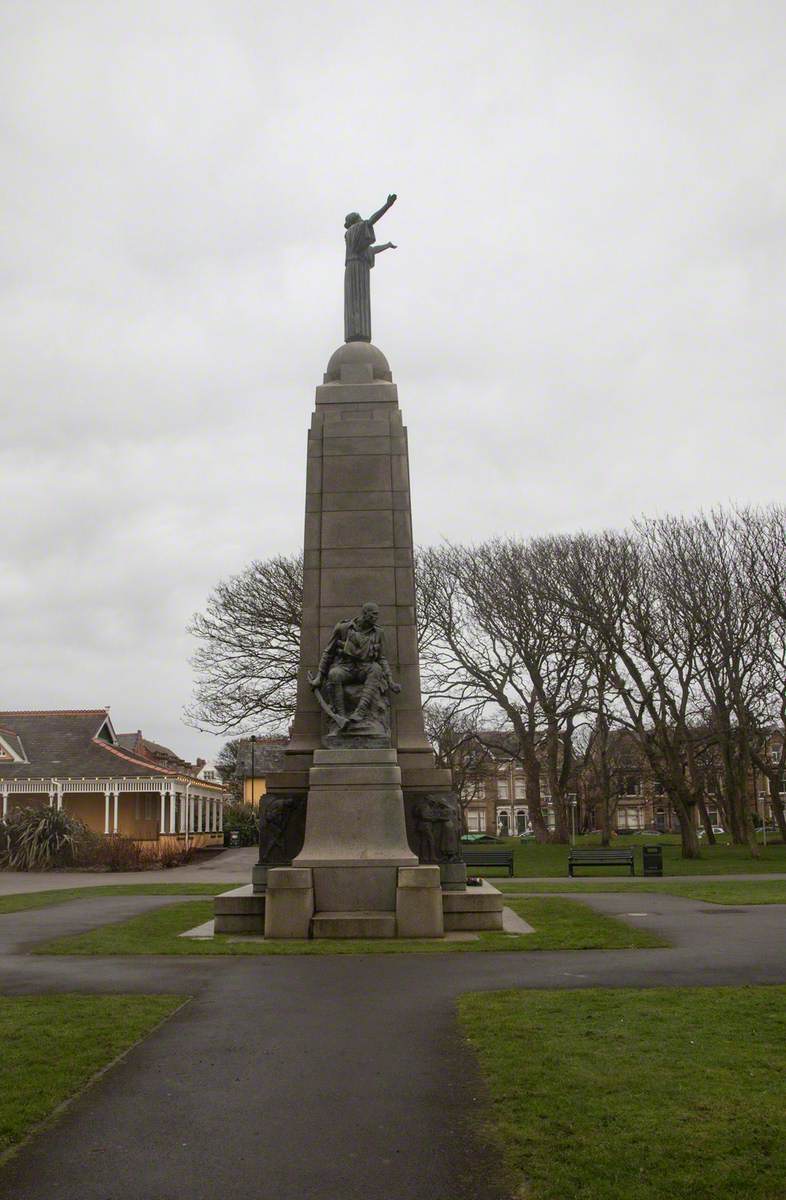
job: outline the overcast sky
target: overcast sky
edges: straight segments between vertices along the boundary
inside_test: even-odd
[[[380,259],[371,279],[374,339],[390,360],[410,434],[414,531],[420,543],[620,525],[639,513],[687,512],[718,502],[784,499],[785,433],[786,21],[783,0],[599,3],[399,0],[398,4],[175,0],[4,0],[0,5],[2,408],[0,424],[0,709],[110,706],[118,730],[142,730],[186,755],[212,756],[219,742],[182,725],[192,686],[186,623],[216,583],[256,558],[299,549],[302,538],[306,430],[317,382],[342,335],[343,217],[352,208],[368,216],[394,190],[400,199],[376,232],[400,246]]]

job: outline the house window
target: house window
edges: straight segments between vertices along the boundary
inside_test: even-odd
[[[504,801],[509,801],[509,784],[507,780],[499,780],[497,786],[497,795],[499,800]]]
[[[639,778],[634,776],[628,776],[625,781],[625,790],[624,794],[630,796],[637,796],[641,794],[641,782]]]
[[[631,807],[619,809],[618,827],[621,829],[628,829],[633,830],[642,828],[642,813],[640,809]]]
[[[476,808],[471,808],[467,810],[467,827],[469,832],[485,832],[486,826],[486,815],[485,810]]]
[[[515,779],[515,798],[518,800],[522,800],[526,798],[526,785],[524,779]]]

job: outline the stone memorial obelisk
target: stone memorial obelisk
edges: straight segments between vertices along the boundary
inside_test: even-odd
[[[308,437],[304,548],[304,596],[296,711],[282,771],[267,778],[267,793],[260,823],[260,862],[254,873],[254,895],[238,913],[264,912],[265,937],[336,937],[439,936],[443,935],[443,889],[465,891],[466,869],[461,861],[459,817],[449,771],[437,769],[424,727],[419,666],[407,436],[388,359],[371,343],[370,276],[377,255],[394,244],[375,245],[374,225],[397,200],[394,194],[368,221],[351,212],[345,220],[345,343],[332,354],[317,394]],[[452,910],[461,910],[460,897],[453,896]],[[231,893],[224,910],[231,915]]]

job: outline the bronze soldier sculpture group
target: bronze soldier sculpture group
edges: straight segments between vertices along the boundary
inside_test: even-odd
[[[380,610],[374,602],[366,602],[356,617],[338,622],[322,654],[316,675],[309,677],[309,682],[331,723],[330,738],[339,735],[390,738],[389,693],[400,693],[400,684],[394,681],[385,651],[384,635],[378,624]]]

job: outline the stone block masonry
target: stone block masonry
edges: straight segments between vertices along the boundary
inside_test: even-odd
[[[316,671],[321,647],[325,645],[338,621],[353,615],[366,600],[378,604],[391,670],[403,686],[392,711],[391,746],[397,750],[404,790],[450,790],[449,772],[438,771],[424,730],[417,644],[413,550],[407,435],[399,408],[397,389],[384,354],[368,342],[351,342],[339,348],[331,358],[322,385],[318,386],[308,439],[304,563],[304,610],[296,713],[282,779],[268,779],[268,792],[306,790],[314,753],[321,748],[325,719],[307,680]]]

